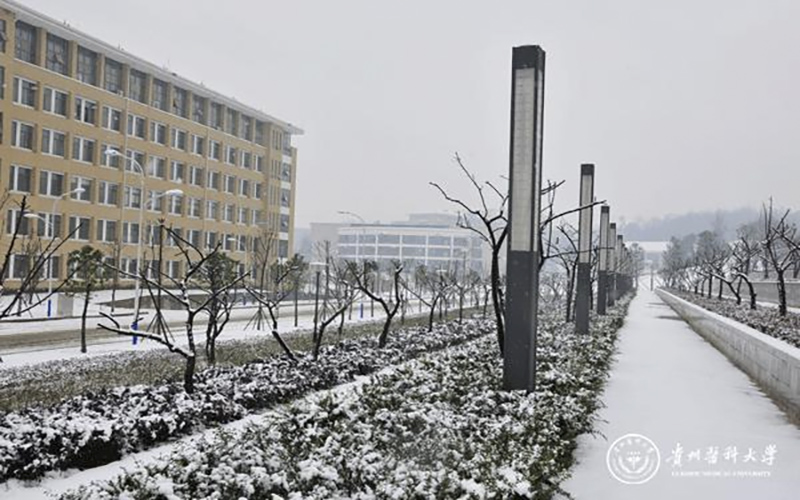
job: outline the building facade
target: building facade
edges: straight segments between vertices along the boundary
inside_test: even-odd
[[[120,248],[122,268],[135,273],[137,248],[155,234],[152,229],[162,219],[193,244],[210,249],[220,241],[230,256],[243,263],[255,237],[269,233],[276,241],[279,258],[292,254],[297,156],[291,137],[303,133],[300,129],[96,39],[15,2],[0,0],[0,191],[10,194],[4,208],[0,251],[4,252],[18,223],[22,240],[39,238],[43,242],[73,234],[50,265],[53,280],[66,276],[66,254],[88,243],[110,255],[113,247]],[[180,275],[182,265],[176,250],[165,257],[167,273]],[[8,271],[10,281],[24,273],[25,259],[18,254]],[[25,196],[36,217],[19,217],[18,202]],[[138,224],[143,210],[143,225]]]
[[[425,225],[410,223],[394,224],[352,224],[339,227],[336,251],[339,258],[357,261],[367,260],[382,263],[398,260],[410,267],[424,265],[430,268],[455,270],[467,268],[482,273],[485,269],[486,250],[483,241],[473,233],[460,227],[443,225]]]

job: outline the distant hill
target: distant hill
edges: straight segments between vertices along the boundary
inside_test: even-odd
[[[745,223],[753,222],[759,218],[759,210],[752,208],[741,208],[733,210],[722,210],[668,215],[664,217],[640,222],[632,222],[624,224],[622,231],[628,241],[667,241],[673,236],[680,237],[701,232],[705,230],[718,230],[725,239],[733,239],[739,226]]]

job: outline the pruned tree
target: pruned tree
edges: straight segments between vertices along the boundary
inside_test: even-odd
[[[279,344],[287,356],[293,361],[297,361],[296,357],[279,333],[278,322],[278,309],[280,305],[296,288],[297,284],[301,281],[300,277],[306,272],[308,265],[300,254],[296,254],[286,262],[274,262],[261,270],[258,289],[251,285],[246,287],[247,291],[260,307],[266,308],[268,314],[272,335]]]
[[[405,289],[421,303],[428,307],[428,332],[432,331],[436,309],[444,298],[450,285],[444,278],[443,273],[436,270],[432,270],[423,264],[416,266],[414,273],[414,282],[413,284],[405,280],[402,282]]]
[[[356,298],[356,287],[352,279],[351,274],[345,263],[331,260],[327,266],[326,293],[328,300],[328,312],[322,319],[319,324],[314,336],[313,359],[318,359],[326,328],[339,319],[339,334],[342,331],[345,313]]]
[[[790,212],[787,208],[781,216],[775,216],[772,198],[768,205],[763,205],[762,218],[765,239],[763,243],[764,253],[771,268],[775,271],[777,280],[779,314],[784,317],[787,313],[787,305],[785,273],[793,264],[796,254],[800,249],[798,242],[797,227],[787,220]]]
[[[123,247],[119,236],[116,236],[112,242],[107,245],[108,248],[106,260],[110,267],[106,267],[106,272],[109,276],[111,287],[111,314],[114,314],[116,307],[116,293],[119,288],[120,282],[120,273],[115,270],[119,268],[121,264],[122,249]]]
[[[199,279],[200,289],[211,298],[207,303],[205,311],[209,316],[205,334],[205,353],[210,365],[216,365],[216,346],[217,340],[223,332],[231,317],[232,310],[236,302],[235,291],[230,285],[238,281],[245,281],[247,274],[238,277],[237,267],[238,263],[223,253],[219,252],[212,255],[206,260],[198,275]]]
[[[390,272],[391,288],[389,299],[376,292],[375,285],[377,278],[378,264],[373,261],[364,261],[363,265],[350,261],[346,263],[356,289],[381,306],[386,316],[379,340],[379,347],[382,348],[386,345],[391,324],[401,305],[400,289],[401,285],[401,276],[403,269],[403,265],[400,261],[392,260]]]
[[[81,328],[80,335],[81,345],[80,349],[83,354],[87,352],[86,326],[88,311],[93,292],[102,287],[106,280],[103,264],[104,254],[98,249],[94,248],[90,245],[84,245],[81,249],[70,252],[68,259],[68,268],[72,270],[72,275],[67,284],[68,293],[84,298],[81,316]]]
[[[190,394],[194,392],[194,374],[196,369],[197,355],[195,324],[197,316],[205,311],[211,301],[216,299],[217,295],[226,293],[241,282],[241,277],[212,292],[208,291],[202,299],[196,300],[190,296],[190,290],[196,289],[202,272],[207,261],[221,252],[220,242],[207,252],[185,239],[176,231],[170,228],[163,228],[177,247],[185,268],[184,274],[179,277],[173,277],[168,274],[154,278],[147,275],[158,271],[151,267],[149,272],[143,267],[137,275],[118,268],[118,272],[133,279],[141,280],[157,309],[162,307],[156,300],[156,293],[160,292],[169,297],[181,308],[185,315],[183,324],[185,344],[179,342],[171,331],[166,329],[159,332],[150,332],[124,327],[112,316],[101,311],[101,315],[111,324],[99,324],[100,328],[125,336],[140,337],[154,341],[183,358],[185,362],[183,381],[185,391]],[[164,246],[164,238],[160,239],[159,245]]]

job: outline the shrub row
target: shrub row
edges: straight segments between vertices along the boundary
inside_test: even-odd
[[[616,334],[628,305],[625,299],[608,316],[594,319],[591,335],[576,336],[571,325],[563,325],[553,314],[540,316],[537,387],[534,393],[501,390],[502,370],[493,335],[425,356],[373,377],[371,381],[352,391],[311,397],[296,402],[238,431],[219,431],[211,436],[182,443],[171,454],[109,480],[83,486],[60,497],[64,500],[124,498],[131,500],[151,500],[169,498],[216,499],[327,499],[331,498],[380,499],[430,498],[550,498],[568,475],[577,436],[592,429],[601,391],[613,353]]]
[[[491,323],[484,320],[468,320],[462,325],[451,323],[437,326],[430,334],[423,328],[407,328],[394,332],[387,347],[379,350],[373,338],[346,340],[324,348],[318,361],[302,356],[297,364],[277,355],[239,366],[214,367],[201,371],[197,376],[195,395],[186,395],[179,383],[114,388],[74,397],[48,408],[30,408],[0,415],[0,482],[12,478],[33,480],[52,470],[84,469],[112,462],[129,453],[146,449],[169,440],[238,419],[246,415],[292,399],[309,392],[333,386],[373,372],[383,367],[411,359],[423,353],[462,343],[492,331]]]

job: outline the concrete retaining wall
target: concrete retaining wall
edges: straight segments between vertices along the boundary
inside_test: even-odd
[[[794,347],[740,323],[707,310],[673,295],[663,290],[658,290],[658,295],[699,334],[714,346],[758,383],[786,412],[795,423],[800,424],[800,349]]]

